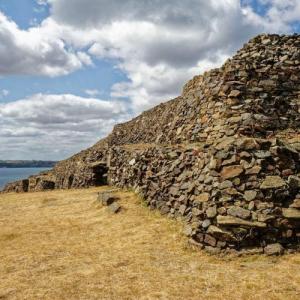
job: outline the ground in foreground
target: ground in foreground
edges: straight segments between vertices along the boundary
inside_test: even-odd
[[[118,214],[114,215],[96,201],[98,191],[106,188],[96,189],[46,192],[42,193],[0,195],[0,299],[187,299],[296,299],[300,297],[300,254],[289,255],[278,258],[259,256],[239,258],[221,258],[210,256],[198,250],[191,249],[182,234],[182,224],[160,216],[144,207],[136,196],[129,192],[120,192],[122,211]]]

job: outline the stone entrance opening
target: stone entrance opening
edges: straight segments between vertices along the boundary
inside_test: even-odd
[[[96,186],[100,186],[107,185],[107,178],[108,168],[106,164],[102,162],[101,163],[97,163],[93,164],[92,169],[93,173],[93,177],[94,185]]]

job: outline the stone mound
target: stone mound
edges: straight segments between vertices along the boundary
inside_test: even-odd
[[[300,106],[300,36],[259,35],[251,40],[219,69],[215,69],[195,77],[185,85],[181,96],[145,112],[131,121],[116,126],[110,135],[92,147],[56,165],[54,169],[45,174],[7,185],[4,192],[34,191],[57,188],[75,188],[99,185],[108,183],[115,186],[135,189],[145,200],[148,205],[172,217],[184,218],[187,223],[186,233],[191,237],[193,243],[201,247],[223,251],[253,247],[266,248],[265,253],[271,253],[274,248],[283,253],[282,246],[273,244],[279,243],[287,249],[298,247],[300,238]]]

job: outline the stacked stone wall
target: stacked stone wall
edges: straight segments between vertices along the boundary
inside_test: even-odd
[[[200,148],[196,145],[177,147],[151,147],[145,150],[130,151],[120,147],[112,149],[109,176],[109,182],[117,187],[135,189],[144,199],[149,206],[154,209],[159,209],[162,214],[172,217],[183,217],[189,225],[186,232],[199,247],[215,247],[221,251],[251,247],[257,247],[261,249],[270,244],[279,242],[287,248],[292,248],[299,243],[300,235],[300,162],[299,153],[293,148],[277,140],[252,139],[248,138],[240,139],[228,138],[206,148]]]

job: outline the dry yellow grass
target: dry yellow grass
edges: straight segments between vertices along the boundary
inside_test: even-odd
[[[113,215],[95,202],[97,192],[102,189],[56,191],[44,193],[0,195],[0,299],[178,299],[300,299],[300,254],[274,258],[259,256],[225,259],[210,256],[198,250],[194,250],[187,246],[187,240],[181,235],[181,223],[164,218],[142,206],[132,192],[120,193],[123,212]]]

